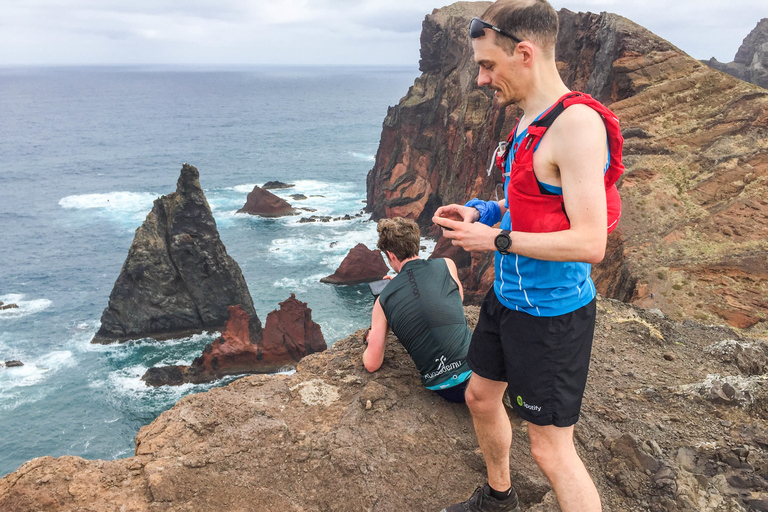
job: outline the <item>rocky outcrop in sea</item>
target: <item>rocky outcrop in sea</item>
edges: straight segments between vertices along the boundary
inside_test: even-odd
[[[261,373],[272,373],[286,367],[294,367],[304,356],[327,349],[320,326],[312,320],[311,312],[306,303],[298,301],[293,293],[287,300],[279,304],[280,308],[269,313],[263,331],[256,315],[250,315],[239,305],[229,307],[230,316],[222,335],[211,344],[206,345],[201,356],[195,359],[191,366],[169,366],[150,368],[141,379],[151,386],[174,385],[209,382],[230,375]]]
[[[764,88],[768,88],[768,18],[763,18],[744,40],[731,63],[722,63],[713,57],[706,62],[709,66],[751,83],[758,85]]]
[[[768,333],[768,306],[762,284],[768,280],[768,199],[768,91],[712,69],[640,26],[616,14],[574,13],[562,8],[556,55],[560,72],[569,87],[589,93],[609,106],[620,118],[625,139],[624,160],[627,170],[620,184],[624,212],[618,228],[610,236],[605,261],[593,267],[593,280],[604,295],[661,310],[678,318],[690,318]],[[487,4],[459,2],[428,15],[423,23],[420,68],[423,72],[397,106],[388,109],[375,162],[367,181],[367,208],[374,220],[401,215],[417,220],[424,232],[430,232],[432,214],[441,204],[463,203],[474,197],[501,198],[501,172],[494,168],[487,174],[494,148],[513,127],[518,111],[513,105],[503,110],[493,106],[491,92],[476,85],[477,68],[468,40],[468,20],[482,13]],[[473,253],[471,271],[461,274],[469,302],[481,299],[493,277],[492,254]]]
[[[134,457],[110,461],[88,461],[78,457],[38,457],[0,480],[0,510],[11,512],[96,510],[111,511],[199,510],[281,512],[292,510],[348,512],[437,510],[466,498],[487,478],[467,406],[448,402],[422,387],[417,371],[403,347],[390,334],[381,370],[369,374],[362,365],[362,329],[324,351],[301,359],[294,374],[246,376],[224,387],[186,397],[137,433]],[[576,446],[597,485],[606,511],[709,512],[764,511],[768,501],[765,469],[768,465],[768,395],[765,384],[768,350],[764,342],[747,338],[728,328],[703,325],[689,320],[679,322],[660,313],[600,298],[590,373],[580,419],[575,428]],[[547,512],[558,510],[550,487],[531,459],[526,424],[509,412],[514,431],[511,472],[524,511]],[[477,307],[466,308],[471,327],[477,322]]]
[[[247,213],[253,215],[258,215],[264,217],[278,217],[294,214],[294,208],[285,200],[273,194],[264,188],[254,186],[254,188],[248,195],[245,205],[235,213]],[[274,186],[273,188],[286,188]]]
[[[185,163],[178,179],[176,192],[157,199],[142,225],[137,229],[127,257],[110,295],[109,302],[101,317],[101,325],[92,343],[108,343],[144,338],[167,339],[201,332],[222,330],[229,316],[228,306],[238,304],[258,323],[251,297],[239,266],[228,254],[219,236],[215,221],[200,184],[198,169]]]
[[[338,285],[351,285],[374,281],[380,279],[389,272],[389,268],[385,262],[379,250],[369,250],[365,244],[359,243],[352,249],[344,259],[337,270],[332,275],[322,278],[320,282]]]

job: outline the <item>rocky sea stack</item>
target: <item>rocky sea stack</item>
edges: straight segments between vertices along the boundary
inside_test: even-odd
[[[319,325],[312,320],[311,312],[306,303],[298,301],[292,293],[287,300],[279,304],[280,308],[269,313],[263,331],[258,318],[245,312],[241,306],[229,306],[230,317],[220,338],[205,347],[202,355],[194,360],[191,366],[168,366],[149,369],[141,379],[151,386],[178,385],[191,382],[196,384],[216,380],[228,375],[260,373],[272,373],[284,367],[294,367],[304,357],[312,353],[324,351],[327,347]]]
[[[286,201],[263,188],[256,186],[248,195],[245,205],[235,213],[247,213],[253,215],[258,215],[264,217],[277,217],[294,214],[294,208]],[[286,188],[284,187],[271,187],[274,188]]]
[[[103,344],[142,338],[166,339],[200,332],[222,330],[229,316],[228,306],[238,304],[258,322],[251,297],[239,266],[228,254],[221,240],[211,211],[199,182],[199,172],[194,166],[183,164],[175,193],[158,198],[144,222],[137,230],[126,259],[109,298],[109,304],[102,314],[101,327],[91,342]]]
[[[364,244],[359,243],[352,249],[344,259],[335,273],[329,276],[322,278],[319,282],[341,285],[351,285],[374,281],[380,279],[389,272],[389,268],[385,262],[379,250],[369,250]]]

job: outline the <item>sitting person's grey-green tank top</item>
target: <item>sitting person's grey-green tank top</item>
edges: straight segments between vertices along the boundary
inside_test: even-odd
[[[413,359],[420,374],[424,386],[431,390],[445,389],[463,383],[472,374],[465,360],[472,333],[467,324],[458,286],[449,271],[444,259],[427,260],[419,259],[407,262],[380,294],[379,300],[389,326]]]

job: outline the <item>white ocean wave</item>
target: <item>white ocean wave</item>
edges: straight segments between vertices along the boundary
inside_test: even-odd
[[[18,388],[28,388],[43,383],[52,375],[65,368],[74,366],[76,362],[71,351],[55,351],[38,358],[30,360],[22,355],[15,356],[23,361],[23,367],[0,368],[0,410],[6,410],[13,409],[25,403],[34,403],[45,397],[50,390],[41,388],[35,391],[19,393],[11,391]]]
[[[0,319],[14,319],[36,314],[48,308],[52,305],[52,301],[45,299],[40,299],[24,300],[25,294],[8,294],[0,297],[0,301],[5,305],[16,304],[19,308],[0,310]]]
[[[371,155],[355,152],[348,152],[350,153],[348,154],[357,159],[373,162],[375,161],[375,155]]]
[[[65,197],[60,200],[58,204],[65,209],[83,210],[88,209],[100,209],[122,213],[134,213],[141,212],[146,213],[151,209],[154,201],[159,196],[156,194],[119,191],[107,193],[74,195]]]

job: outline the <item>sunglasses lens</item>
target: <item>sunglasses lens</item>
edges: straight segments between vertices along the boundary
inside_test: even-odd
[[[483,21],[478,18],[473,18],[470,23],[469,32],[472,39],[485,36],[484,30],[487,25]]]

